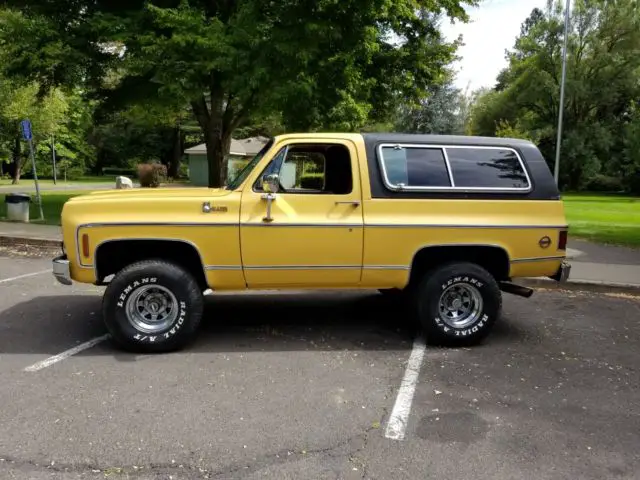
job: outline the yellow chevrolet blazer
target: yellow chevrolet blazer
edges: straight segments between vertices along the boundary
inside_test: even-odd
[[[103,302],[103,318],[114,340],[125,348],[137,351],[168,351],[180,348],[193,338],[203,315],[203,292],[254,289],[373,289],[407,299],[429,341],[454,345],[477,343],[486,336],[501,313],[501,291],[528,297],[533,291],[511,282],[519,277],[550,277],[558,281],[566,281],[571,267],[566,261],[567,224],[561,198],[544,158],[533,143],[515,139],[395,134],[326,134],[285,134],[272,139],[224,188],[133,189],[93,193],[69,199],[62,211],[63,255],[53,260],[54,276],[62,283],[80,282],[107,286]]]

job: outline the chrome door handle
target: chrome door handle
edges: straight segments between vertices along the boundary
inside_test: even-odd
[[[267,216],[263,217],[263,222],[265,222],[269,223],[273,221],[273,218],[271,214],[272,204],[272,202],[276,200],[277,196],[273,193],[265,193],[261,195],[261,200],[266,200],[267,204],[267,210],[266,215]]]
[[[360,205],[360,201],[336,201],[335,204],[338,205],[346,204],[347,205],[351,205],[355,207],[361,206]]]

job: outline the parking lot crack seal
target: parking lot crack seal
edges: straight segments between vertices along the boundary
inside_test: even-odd
[[[250,473],[254,473],[270,466],[289,463],[316,456],[328,456],[332,458],[343,458],[354,459],[357,465],[363,470],[362,475],[366,478],[366,464],[356,456],[367,449],[370,432],[379,428],[373,426],[366,429],[361,433],[347,438],[329,446],[306,450],[295,448],[285,449],[272,453],[264,455],[249,463],[239,462],[218,470],[211,470],[202,466],[196,466],[178,462],[169,464],[152,463],[147,465],[133,466],[103,466],[95,464],[83,463],[71,464],[48,460],[26,460],[0,454],[1,464],[15,469],[25,471],[44,471],[60,473],[91,473],[98,474],[117,469],[119,475],[126,475],[126,478],[134,479],[144,475],[183,472],[189,472],[197,478],[228,478],[233,477],[240,478]]]
[[[212,472],[211,478],[228,478],[237,474],[241,476],[257,472],[265,468],[275,465],[289,463],[316,456],[328,456],[332,458],[344,458],[353,459],[358,454],[366,449],[368,445],[368,436],[372,430],[379,429],[375,427],[369,427],[361,433],[347,438],[335,444],[324,447],[306,450],[301,450],[297,448],[285,449],[262,456],[251,463],[246,463],[240,462],[219,470]],[[363,461],[357,464],[364,470],[363,479],[366,474],[366,466]]]
[[[25,460],[10,456],[0,455],[0,467],[5,466],[19,470],[32,472],[36,471],[62,473],[91,474],[91,473],[105,475],[116,472],[124,478],[133,479],[142,476],[168,474],[174,474],[177,472],[188,472],[191,474],[196,474],[196,478],[211,478],[208,470],[200,466],[195,466],[184,463],[174,463],[166,464],[152,463],[147,465],[135,466],[100,466],[95,464],[83,463],[71,464],[48,460]]]

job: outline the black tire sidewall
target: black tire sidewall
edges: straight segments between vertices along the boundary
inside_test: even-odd
[[[501,307],[501,294],[497,283],[491,274],[481,267],[475,264],[457,263],[443,266],[426,275],[418,290],[418,314],[425,333],[436,340],[464,344],[477,342],[487,335],[500,315]],[[456,328],[446,324],[439,316],[439,302],[441,294],[449,287],[457,284],[465,284],[475,287],[482,297],[483,305],[481,313],[474,323],[463,328]]]
[[[168,351],[181,347],[191,339],[200,322],[203,302],[197,283],[190,274],[178,266],[168,263],[156,261],[146,261],[129,266],[119,273],[108,286],[103,301],[103,313],[106,326],[116,341],[126,348],[150,351]],[[175,321],[164,330],[151,334],[140,331],[131,324],[126,314],[126,302],[138,288],[150,284],[160,285],[170,290],[176,299],[179,311]]]

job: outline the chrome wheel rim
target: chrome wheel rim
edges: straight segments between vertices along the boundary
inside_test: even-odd
[[[177,318],[179,311],[177,299],[169,289],[160,285],[145,285],[137,289],[131,294],[126,303],[126,308],[127,318],[130,323],[135,329],[145,333],[157,333],[165,330],[173,324]]]
[[[442,293],[438,302],[439,314],[440,319],[448,326],[458,329],[465,328],[475,323],[481,317],[483,306],[483,300],[478,288],[470,284],[454,284],[445,289]]]

